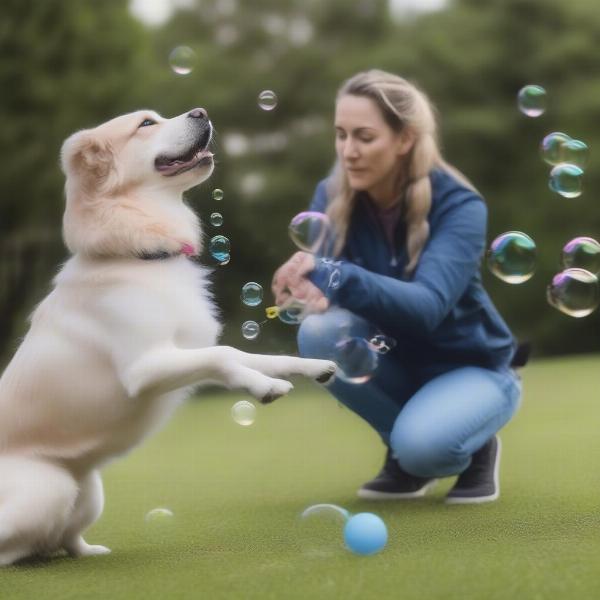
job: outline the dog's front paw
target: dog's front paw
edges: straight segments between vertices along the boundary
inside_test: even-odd
[[[328,363],[318,376],[314,379],[319,383],[324,384],[330,383],[334,380],[335,374],[337,367],[336,363],[332,361],[321,361]]]
[[[293,389],[293,385],[288,381],[283,380],[273,379],[273,385],[271,385],[270,389],[259,398],[259,401],[263,404],[268,404],[272,402],[280,397],[285,395]]]

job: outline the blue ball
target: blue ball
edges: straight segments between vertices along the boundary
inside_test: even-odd
[[[358,513],[350,518],[346,523],[344,529],[344,541],[349,550],[360,555],[370,555],[379,552],[386,545],[388,537],[387,528],[383,520],[375,514],[369,513]]]

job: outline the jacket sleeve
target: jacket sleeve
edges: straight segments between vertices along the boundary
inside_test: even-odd
[[[433,332],[453,308],[463,294],[474,275],[478,270],[485,243],[487,211],[484,201],[470,191],[461,190],[462,198],[453,199],[438,217],[411,281],[405,281],[372,272],[350,262],[319,259],[314,270],[309,275],[309,279],[322,290],[331,302],[358,314],[382,326],[420,334]]]

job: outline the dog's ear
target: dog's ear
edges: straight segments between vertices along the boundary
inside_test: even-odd
[[[68,179],[77,179],[85,192],[90,193],[104,187],[114,167],[113,152],[109,143],[100,139],[89,130],[85,130],[76,133],[69,137],[63,144],[61,151],[61,167]]]

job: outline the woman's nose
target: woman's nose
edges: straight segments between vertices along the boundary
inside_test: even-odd
[[[344,144],[342,151],[342,153],[345,158],[349,158],[356,157],[357,155],[357,151],[356,144],[349,140],[347,140]]]

